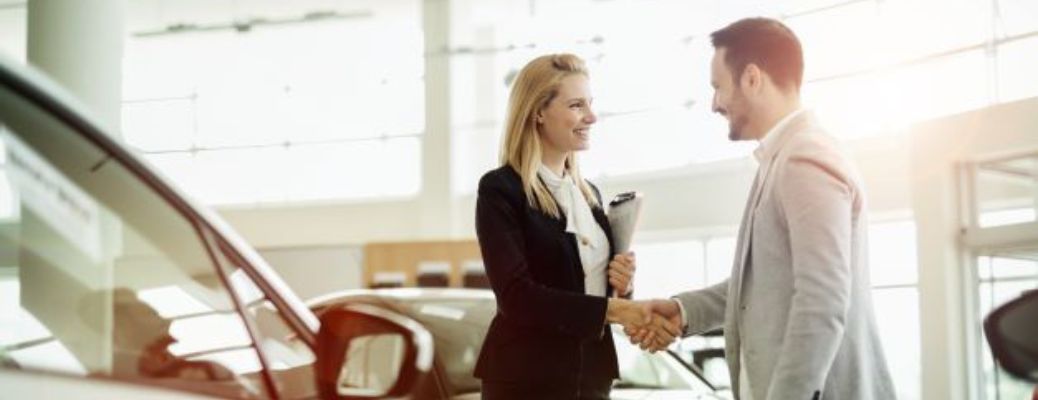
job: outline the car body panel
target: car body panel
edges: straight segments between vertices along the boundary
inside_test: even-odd
[[[329,306],[346,303],[364,303],[387,308],[424,323],[436,339],[436,368],[432,377],[443,390],[442,398],[457,400],[480,398],[479,382],[472,374],[476,358],[491,319],[496,312],[496,302],[492,291],[479,289],[431,288],[391,288],[387,289],[358,289],[341,291],[324,295],[308,300],[307,304],[319,315]],[[615,399],[722,399],[715,392],[706,390],[708,384],[698,378],[683,364],[672,357],[671,353],[659,353],[652,355],[644,352],[618,336],[617,341],[619,360],[629,363],[630,370],[636,361],[642,363],[642,368],[652,364],[650,369],[677,371],[681,376],[671,376],[663,386],[682,386],[682,381],[690,385],[688,389],[648,388],[636,387],[615,387],[610,396]],[[614,329],[615,335],[622,335],[622,330]],[[622,364],[621,373],[623,379],[626,371]],[[459,381],[463,388],[458,389]]]
[[[0,385],[3,389],[1,397],[31,399],[29,398],[88,399],[130,399],[153,400],[184,399],[214,399],[219,397],[210,397],[173,388],[163,388],[150,383],[135,384],[111,379],[89,379],[53,374],[19,371],[0,369]]]

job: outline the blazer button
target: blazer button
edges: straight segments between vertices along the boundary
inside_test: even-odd
[[[587,246],[589,243],[588,239],[584,238],[581,238],[581,244]]]

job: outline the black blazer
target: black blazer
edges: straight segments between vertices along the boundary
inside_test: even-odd
[[[605,321],[607,298],[585,294],[584,275],[575,237],[565,231],[565,218],[557,219],[529,206],[518,175],[509,165],[487,172],[480,180],[476,208],[476,230],[487,274],[496,299],[498,309],[487,334],[475,370],[475,376],[485,380],[553,385],[564,391],[588,384],[608,386],[619,375],[612,335]],[[614,254],[613,240],[607,217],[601,208],[592,208],[594,216],[609,240],[610,254]],[[592,185],[601,205],[599,190]],[[607,282],[607,296],[613,292]]]

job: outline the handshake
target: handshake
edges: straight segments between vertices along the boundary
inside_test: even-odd
[[[607,307],[606,318],[608,322],[622,324],[626,333],[633,344],[639,345],[643,350],[654,352],[665,349],[681,335],[681,319],[679,306],[672,300],[666,299],[644,300],[635,301],[616,298],[609,298]]]
[[[634,301],[609,297],[606,316],[607,322],[622,324],[632,344],[638,345],[644,350],[654,352],[665,349],[682,333],[680,309],[675,301],[667,299],[644,300]],[[608,282],[619,294],[630,294],[635,268],[635,259],[633,251],[615,255],[608,265]]]

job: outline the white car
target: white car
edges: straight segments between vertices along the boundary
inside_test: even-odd
[[[415,321],[383,309],[330,304],[319,319],[239,236],[209,210],[193,203],[86,114],[76,101],[39,74],[0,58],[0,398],[124,398],[145,399],[205,397],[246,398],[407,398],[431,368],[433,346],[430,334]],[[372,342],[389,343],[400,351],[376,355],[377,361],[355,359],[356,349]],[[386,363],[389,373],[379,380],[355,372],[357,363]]]

